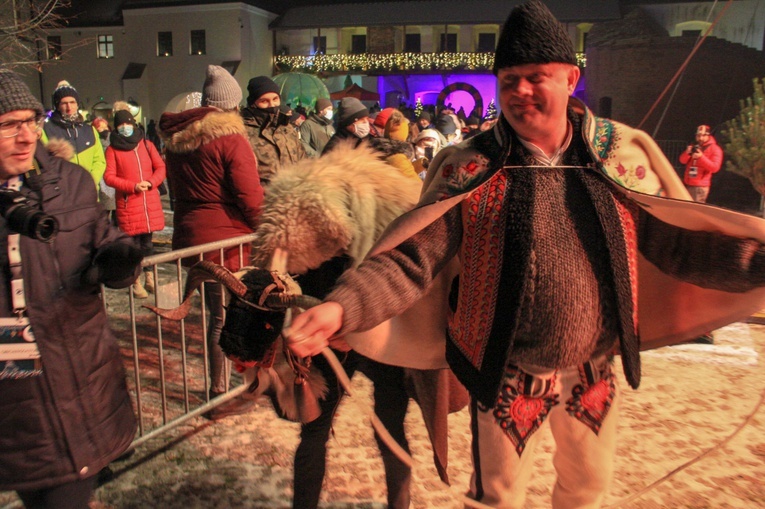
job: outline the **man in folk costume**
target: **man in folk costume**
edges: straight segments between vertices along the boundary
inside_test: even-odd
[[[358,268],[345,273],[323,304],[299,315],[285,335],[297,355],[314,354],[338,332],[356,350],[381,362],[421,368],[442,366],[443,357],[470,393],[473,465],[469,496],[485,505],[501,508],[523,508],[540,428],[549,424],[556,443],[554,463],[558,477],[552,494],[552,508],[599,508],[612,478],[620,394],[613,371],[613,355],[618,349],[628,383],[636,389],[640,382],[640,350],[679,342],[743,317],[765,306],[765,221],[692,202],[668,161],[646,133],[596,116],[571,96],[580,77],[571,43],[564,29],[540,1],[532,0],[512,9],[502,32],[495,58],[502,115],[493,129],[440,152],[431,165],[420,205],[394,222]],[[444,282],[438,275],[458,259],[459,280]]]

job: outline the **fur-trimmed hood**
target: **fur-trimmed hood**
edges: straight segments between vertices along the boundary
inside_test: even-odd
[[[69,142],[59,138],[51,138],[45,146],[47,151],[53,156],[66,160],[71,160],[75,154],[75,147]]]
[[[213,140],[227,135],[240,134],[246,137],[246,130],[240,114],[234,111],[223,111],[216,108],[202,107],[178,113],[164,112],[160,118],[158,133],[168,151],[181,154],[193,152],[203,145]]]
[[[275,248],[280,247],[288,251],[288,273],[301,274],[340,254],[349,254],[355,266],[362,260],[375,241],[391,221],[413,207],[419,198],[421,183],[405,177],[379,158],[379,154],[365,143],[356,148],[344,142],[334,150],[317,159],[308,157],[291,166],[283,167],[274,177],[267,188],[256,239],[253,243],[254,266],[267,266]]]

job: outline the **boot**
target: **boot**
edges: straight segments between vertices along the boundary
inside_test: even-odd
[[[155,286],[154,275],[152,271],[147,271],[149,272],[144,272],[145,278],[144,286],[145,290],[149,293],[155,293]]]
[[[140,277],[132,284],[133,293],[135,298],[139,299],[143,299],[148,298],[148,294],[144,288],[141,284]]]

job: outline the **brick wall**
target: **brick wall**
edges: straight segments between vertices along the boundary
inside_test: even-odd
[[[696,126],[700,124],[710,124],[719,141],[719,132],[725,122],[738,115],[741,100],[753,95],[752,79],[765,77],[765,54],[757,50],[709,36],[689,64],[673,97],[674,85],[641,127],[652,135],[663,113],[660,128],[653,137],[658,140],[693,140]],[[651,37],[608,42],[587,48],[587,57],[585,102],[598,114],[605,113],[597,110],[611,98],[610,118],[637,127],[690,53],[696,39],[689,37]],[[710,202],[745,211],[756,210],[759,206],[759,196],[746,179],[722,170],[713,180]]]
[[[394,27],[367,27],[367,49],[369,53],[377,53],[381,54],[394,53]]]

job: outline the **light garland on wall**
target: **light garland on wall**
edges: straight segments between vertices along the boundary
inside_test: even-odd
[[[494,58],[494,53],[490,52],[482,53],[464,53],[443,52],[441,53],[407,53],[395,54],[391,53],[381,54],[368,53],[360,54],[333,54],[329,55],[319,54],[310,56],[294,55],[274,55],[274,66],[281,72],[296,72],[323,73],[355,71],[360,72],[395,72],[418,71],[442,71],[446,70],[491,71],[493,66]],[[582,69],[586,63],[585,53],[576,53],[577,63]]]

